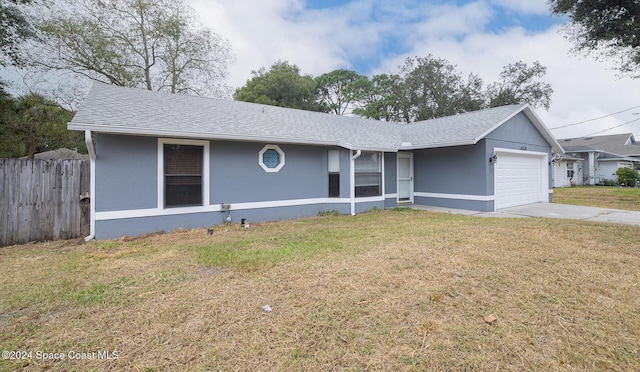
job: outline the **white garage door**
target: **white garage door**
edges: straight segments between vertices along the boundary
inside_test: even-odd
[[[495,209],[540,202],[549,202],[548,191],[549,193],[548,176],[547,155],[543,153],[536,153],[521,151],[504,151],[496,150],[495,152],[498,158],[497,162],[494,166],[495,180],[494,186],[495,204]]]

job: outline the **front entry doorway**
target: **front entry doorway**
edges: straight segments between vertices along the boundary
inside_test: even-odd
[[[397,177],[398,203],[413,203],[414,199],[413,191],[414,187],[413,182],[413,153],[407,153],[399,152],[397,155]]]

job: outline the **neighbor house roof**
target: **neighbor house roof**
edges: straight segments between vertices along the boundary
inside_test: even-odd
[[[563,139],[559,140],[566,152],[601,152],[610,154],[610,157],[618,157],[622,158],[631,156],[640,157],[640,144],[636,143],[632,134],[628,133],[624,134],[620,134],[597,136],[593,136],[578,138]]]
[[[66,148],[61,148],[59,149],[53,150],[40,153],[36,153],[34,156],[35,159],[52,160],[58,159],[83,160],[88,160],[90,155],[85,154],[81,154],[74,150]],[[22,158],[27,158],[26,156]]]
[[[319,145],[335,145],[351,149],[393,151],[404,149],[426,148],[473,144],[520,112],[524,112],[548,141],[555,152],[563,152],[560,146],[528,105],[512,105],[483,110],[442,118],[406,124],[343,116],[236,101],[224,100],[119,87],[99,83],[95,83],[68,126],[72,130],[88,130],[107,133],[177,137],[312,144]]]
[[[569,155],[565,153],[566,154],[560,154],[558,155],[557,160],[561,160],[578,161],[584,160],[585,159]]]

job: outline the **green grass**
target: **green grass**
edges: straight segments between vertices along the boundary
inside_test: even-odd
[[[640,188],[609,187],[601,186],[579,186],[581,187],[559,188],[554,189],[553,198],[554,203],[577,205],[626,210],[640,211]]]
[[[247,230],[234,223],[216,227],[212,236],[204,228],[134,239],[120,239],[104,242],[52,242],[0,248],[0,292],[0,348],[6,350],[46,350],[51,352],[119,350],[119,360],[0,361],[0,370],[53,371],[84,370],[475,370],[640,370],[640,352],[637,341],[640,324],[640,299],[637,287],[640,270],[639,226],[566,220],[484,218],[396,208],[351,216],[332,215],[271,223],[253,223]],[[498,318],[491,326],[482,320],[490,313]],[[269,304],[273,311],[265,313],[263,306]]]
[[[328,229],[326,225],[339,227],[348,221],[354,218],[350,216],[342,216],[330,214],[317,218],[278,223],[272,225],[277,228],[278,234],[267,238],[259,232],[249,229],[241,236],[205,244],[187,245],[181,245],[179,248],[196,253],[198,265],[211,267],[227,268],[231,267],[246,271],[252,271],[260,268],[271,267],[281,262],[288,261],[306,259],[338,251],[349,251],[353,252],[359,249],[356,244],[349,244],[353,239],[364,238],[365,233],[356,228],[348,230],[338,230]]]

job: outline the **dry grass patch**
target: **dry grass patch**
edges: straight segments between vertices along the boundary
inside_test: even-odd
[[[628,188],[595,186],[580,186],[582,187],[558,188],[554,188],[553,199],[554,203],[577,205],[605,208],[640,211],[640,188]]]
[[[0,298],[0,347],[4,350],[43,350],[51,352],[118,350],[118,360],[0,361],[0,369],[53,370],[367,370],[639,370],[640,286],[639,227],[633,226],[539,219],[490,219],[425,212],[388,210],[355,216],[331,216],[253,225],[249,230],[233,225],[219,227],[211,237],[203,229],[177,232],[130,241],[118,240],[77,245],[67,241],[0,248],[0,288],[5,295]],[[491,326],[483,321],[490,313],[498,318]]]

